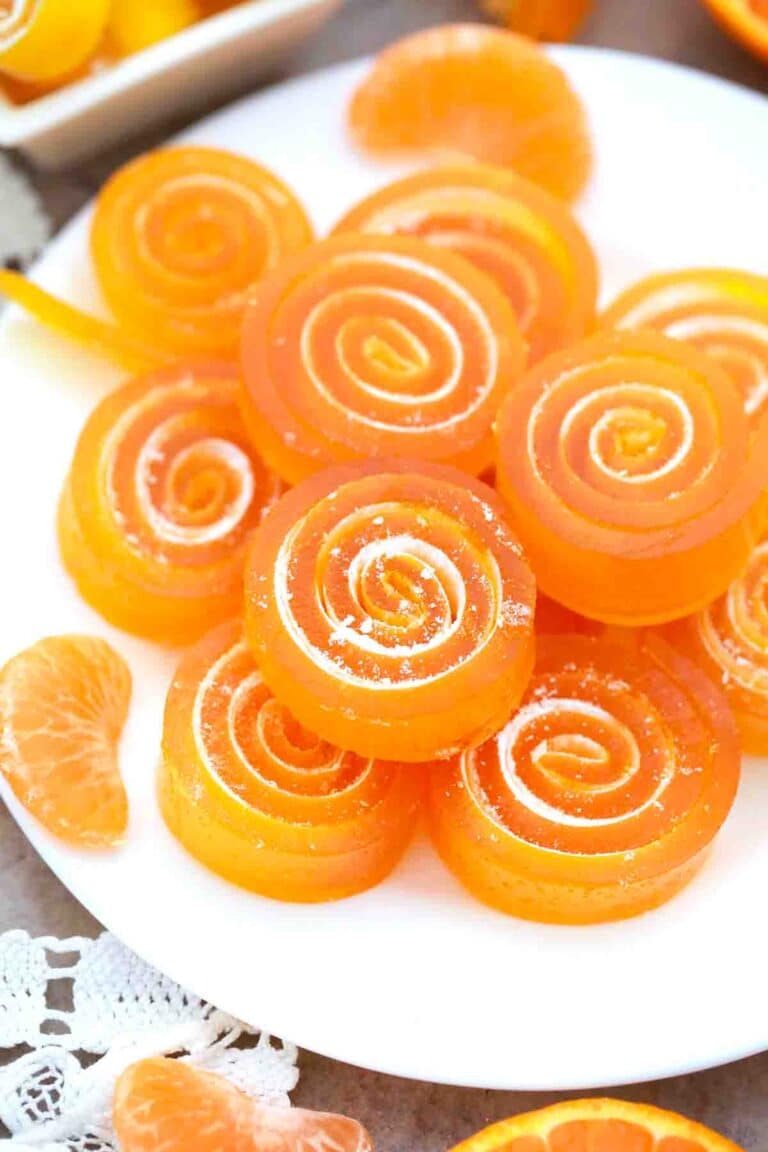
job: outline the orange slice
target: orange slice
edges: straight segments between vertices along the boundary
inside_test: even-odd
[[[584,109],[564,73],[532,41],[509,31],[482,25],[462,24],[429,28],[396,43],[378,56],[371,70],[354,95],[349,112],[350,130],[357,145],[375,153],[425,151],[453,154],[514,168],[519,174],[543,186],[556,195],[571,199],[582,189],[590,173],[591,149]]]
[[[96,49],[106,26],[111,0],[68,0],[67,4],[58,0],[5,0],[0,6],[0,71],[26,82],[47,83],[67,76],[81,66]]]
[[[593,0],[481,0],[483,9],[515,31],[532,37],[537,40],[556,41],[566,41],[572,38],[593,6]]]
[[[316,1152],[373,1152],[370,1137],[358,1122],[342,1116],[290,1108],[271,1107],[255,1101],[224,1078],[173,1059],[154,1058],[143,1060],[129,1067],[117,1081],[113,1105],[113,1123],[121,1152],[208,1152],[296,1152],[300,1149],[312,1149]]]
[[[0,768],[17,798],[50,833],[76,846],[100,848],[121,841],[127,827],[128,802],[118,766],[117,747],[130,702],[131,676],[127,663],[104,641],[94,637],[73,635],[44,638],[11,659],[0,672]]]
[[[182,362],[127,382],[104,398],[94,409],[79,438],[59,509],[59,542],[62,559],[84,599],[114,625],[157,641],[181,644],[196,639],[212,626],[241,610],[242,574],[247,537],[282,491],[282,484],[266,467],[249,443],[237,406],[239,384],[235,370],[225,365]]]
[[[615,624],[638,625],[666,621],[697,611],[723,592],[743,567],[764,526],[765,461],[768,456],[768,418],[751,430],[739,392],[722,368],[698,349],[653,332],[605,332],[541,361],[507,396],[496,423],[498,446],[497,484],[510,509],[512,521],[530,557],[540,587],[549,596],[584,616]]]
[[[166,704],[159,793],[162,811],[169,828],[197,859],[228,880],[275,899],[307,902],[336,899],[373,887],[392,870],[410,839],[423,794],[423,776],[411,766],[388,763],[341,750],[308,731],[267,688],[243,639],[241,624],[230,622],[215,630],[185,656],[173,682]]]
[[[243,157],[216,149],[181,145],[145,154],[118,171],[99,192],[91,230],[91,248],[98,281],[115,316],[131,334],[145,341],[148,332],[156,346],[179,355],[233,356],[238,343],[242,315],[249,287],[273,270],[286,256],[312,243],[313,231],[306,214],[291,190],[270,171]]]
[[[290,483],[330,465],[373,456],[401,456],[450,463],[475,473],[490,465],[493,455],[492,423],[501,401],[523,372],[526,351],[511,308],[500,289],[466,260],[417,238],[348,235],[322,241],[285,264],[253,293],[243,327],[244,416],[255,444],[269,464]]]
[[[433,839],[444,861],[474,895],[499,910],[531,920],[561,923],[589,923],[633,916],[665,902],[691,879],[732,806],[739,778],[740,752],[736,729],[724,696],[701,670],[658,637],[628,632],[600,638],[574,635],[538,636],[536,668],[521,704],[493,738],[431,770],[430,815]]]
[[[703,0],[720,25],[734,38],[758,58],[768,61],[768,0]]]
[[[623,292],[604,313],[600,324],[607,328],[652,328],[698,347],[720,362],[741,392],[747,413],[752,420],[758,421],[768,409],[768,278],[735,270],[695,268],[650,276]]]
[[[285,495],[254,535],[246,569],[246,633],[267,685],[304,725],[329,742],[363,755],[410,762],[424,760],[482,740],[496,730],[522,695],[533,661],[534,578],[493,490],[452,468],[389,459],[341,466],[311,478]]]
[[[699,1124],[676,1114],[648,1105],[609,1099],[569,1101],[496,1123],[455,1147],[452,1152],[744,1152],[736,1144]]]
[[[377,191],[346,214],[334,230],[390,235],[395,234],[417,236],[462,255],[495,279],[513,306],[523,335],[529,345],[529,363],[584,336],[594,325],[597,284],[597,263],[586,236],[566,207],[543,189],[505,169],[475,164],[437,167],[399,180]]]

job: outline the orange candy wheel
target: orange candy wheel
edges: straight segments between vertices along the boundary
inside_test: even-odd
[[[744,1152],[737,1145],[700,1124],[673,1113],[648,1105],[609,1099],[590,1099],[565,1102],[496,1123],[455,1147],[452,1152]]]
[[[664,903],[690,879],[731,808],[739,778],[739,742],[725,698],[701,671],[657,637],[629,635],[616,639],[570,635],[539,637],[535,672],[520,707],[493,739],[431,770],[430,817],[434,842],[447,865],[479,899],[507,913],[544,922],[587,923],[630,916]]]
[[[475,164],[434,168],[392,183],[367,198],[345,215],[334,231],[415,235],[464,256],[495,279],[511,303],[529,348],[529,363],[584,336],[593,325],[597,290],[597,266],[589,241],[567,208],[544,190],[505,169]]]
[[[91,249],[98,281],[115,316],[132,333],[144,339],[150,334],[158,347],[180,355],[235,356],[244,306],[248,289],[290,255],[312,243],[313,231],[305,212],[288,187],[271,172],[245,158],[217,149],[188,146],[157,150],[131,162],[110,179],[99,194],[92,224]]]
[[[454,464],[477,474],[491,463],[493,454],[492,423],[501,400],[523,372],[525,347],[510,306],[500,289],[467,261],[416,238],[345,235],[322,241],[287,263],[254,293],[244,320],[242,351],[245,386],[243,413],[254,441],[272,468],[293,483],[329,465],[372,456],[406,456]]]
[[[340,467],[313,478],[287,493],[254,536],[246,571],[246,631],[267,684],[304,724],[330,742],[368,756],[419,762],[481,740],[496,730],[522,695],[533,661],[532,623],[535,592],[534,579],[493,491],[453,469],[404,461],[382,461]]]
[[[768,446],[768,421],[762,421],[752,436],[739,392],[721,368],[701,351],[653,332],[604,333],[543,361],[508,395],[497,421],[499,457],[496,479],[544,592],[580,614],[610,623],[639,625],[673,619],[697,610],[725,591],[747,559],[758,537],[764,510],[761,500]]]
[[[535,630],[538,635],[573,633],[588,635],[600,635],[603,626],[599,623],[575,612],[547,596],[537,592],[535,619]]]
[[[96,610],[117,626],[158,641],[181,643],[196,639],[212,625],[240,610],[246,538],[281,492],[281,483],[269,472],[248,443],[237,408],[238,380],[232,368],[182,362],[131,381],[104,398],[92,413],[80,437],[59,508],[59,538],[62,557],[81,594]]]
[[[327,743],[303,727],[267,688],[243,639],[241,624],[228,622],[207,636],[183,659],[167,698],[159,792],[162,811],[169,828],[195,857],[222,876],[258,893],[283,900],[310,902],[340,898],[372,887],[391,871],[410,838],[422,795],[423,777],[412,766],[367,759]]]
[[[648,277],[621,294],[602,316],[602,326],[610,328],[652,328],[697,346],[720,362],[741,391],[749,417],[756,421],[768,411],[768,278],[734,270],[698,268]]]
[[[667,633],[672,643],[703,668],[721,686],[730,705],[741,733],[744,750],[751,754],[768,755],[768,541],[763,541],[752,553],[745,569],[733,582],[723,596],[697,614],[669,626]]]
[[[47,85],[68,75],[83,65],[95,51],[104,32],[108,20],[110,0],[70,0],[65,4],[58,0],[4,0],[0,7],[0,72],[26,83]]]
[[[768,0],[703,0],[715,18],[727,32],[757,57],[768,62]]]
[[[530,40],[512,32],[482,25],[462,24],[430,28],[403,39],[381,53],[354,96],[349,109],[349,124],[354,141],[362,148],[379,154],[422,150],[455,155],[510,167],[562,198],[572,198],[581,190],[590,172],[591,149],[584,111],[564,73]]]

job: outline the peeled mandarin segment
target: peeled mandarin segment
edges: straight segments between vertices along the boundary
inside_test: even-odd
[[[412,767],[344,752],[307,730],[269,691],[243,639],[241,624],[229,622],[203,639],[183,660],[171,688],[166,706],[159,794],[165,822],[192,855],[214,871],[243,887],[277,899],[306,903],[341,898],[374,886],[393,869],[410,839],[423,795],[423,776]]]
[[[430,815],[433,839],[444,861],[474,895],[499,910],[528,919],[560,923],[589,923],[631,916],[664,903],[691,878],[732,806],[739,778],[739,742],[725,698],[700,670],[656,636],[625,633],[619,637],[539,636],[535,672],[520,706],[493,738],[431,770]]]
[[[544,360],[506,398],[496,425],[498,448],[497,484],[510,509],[512,521],[530,557],[541,588],[549,596],[585,616],[610,623],[634,625],[664,621],[698,610],[723,592],[744,565],[764,523],[765,458],[768,451],[768,420],[759,421],[751,431],[737,388],[712,358],[686,344],[654,333],[627,331],[600,335]]]
[[[373,1152],[369,1135],[357,1121],[341,1116],[295,1108],[270,1107],[252,1099],[223,1077],[172,1059],[151,1057],[130,1066],[118,1079],[113,1102],[113,1123],[121,1152],[210,1152],[293,1152],[301,1148],[313,1148],[323,1152]]]
[[[593,5],[593,0],[481,0],[483,9],[490,15],[504,22],[513,30],[538,40],[557,41],[567,41],[575,34]]]
[[[243,565],[247,538],[282,490],[281,482],[270,473],[248,442],[237,408],[238,381],[233,369],[225,365],[182,362],[127,383],[106,397],[94,410],[80,437],[59,507],[59,538],[62,560],[84,598],[110,622],[131,632],[168,643],[187,643],[241,609]]]
[[[764,0],[703,0],[714,17],[727,33],[738,41],[755,56],[768,62],[768,3]]]
[[[20,803],[53,835],[75,846],[99,848],[113,845],[122,839],[128,822],[128,802],[118,766],[117,747],[130,702],[131,676],[126,662],[104,641],[94,637],[73,635],[44,638],[11,659],[0,672],[0,768]]]
[[[439,167],[394,182],[362,201],[339,222],[334,232],[414,235],[465,257],[495,280],[512,306],[529,349],[529,363],[584,336],[594,324],[597,289],[597,267],[590,243],[567,208],[544,190],[507,170],[477,164]]]
[[[721,686],[730,705],[741,733],[744,749],[748,754],[768,755],[768,542],[763,541],[753,552],[743,572],[732,583],[725,594],[700,612],[668,627],[667,634],[672,643],[698,664]]]
[[[245,158],[216,149],[188,146],[157,150],[134,160],[110,179],[99,195],[92,223],[91,248],[98,280],[108,303],[121,323],[144,340],[149,331],[155,344],[177,354],[231,356],[237,347],[243,311],[249,289],[291,254],[310,244],[314,234],[305,212],[290,190],[273,173]]]
[[[741,393],[748,416],[756,424],[768,411],[768,278],[734,270],[695,268],[648,277],[621,294],[606,311],[601,320],[602,327],[626,329],[651,328],[696,346],[717,360],[730,376]]]
[[[465,24],[431,28],[397,42],[378,56],[370,72],[355,93],[349,109],[349,126],[356,145],[375,153],[425,151],[458,155],[508,167],[566,200],[574,197],[586,183],[591,168],[591,148],[584,110],[564,73],[532,41],[509,31],[481,25]]]
[[[25,82],[45,83],[67,76],[81,66],[96,49],[106,26],[111,0],[39,0],[4,0],[0,5],[0,71]]]
[[[561,1103],[496,1123],[457,1145],[452,1152],[744,1152],[737,1145],[700,1124],[673,1113],[647,1105],[609,1099],[586,1099]]]
[[[251,435],[270,466],[291,483],[330,465],[366,457],[401,456],[451,463],[476,474],[491,463],[493,455],[492,424],[501,401],[523,372],[526,351],[510,305],[497,285],[461,257],[414,238],[343,235],[321,242],[288,262],[254,292],[245,316],[242,344],[244,380],[243,413]]]
[[[365,755],[397,760],[422,761],[483,740],[496,729],[522,695],[533,661],[532,623],[535,592],[533,576],[493,491],[453,469],[391,459],[340,467],[308,480],[284,496],[253,538],[246,571],[246,633],[267,684],[306,726],[330,742]]]

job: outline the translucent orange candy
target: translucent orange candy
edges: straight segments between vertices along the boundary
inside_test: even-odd
[[[744,750],[751,754],[768,755],[768,541],[763,541],[752,553],[745,569],[732,583],[725,594],[697,614],[668,626],[666,633],[673,644],[703,668],[721,687],[730,705],[741,733]]]
[[[492,423],[502,399],[523,372],[526,350],[509,303],[499,288],[464,259],[419,239],[349,234],[322,241],[285,264],[253,293],[243,327],[244,416],[255,444],[273,469],[293,483],[327,466],[359,458],[400,456],[451,463],[477,474],[490,464],[493,456]]]
[[[194,640],[214,624],[240,611],[246,538],[281,492],[281,482],[268,471],[248,442],[237,408],[238,381],[234,370],[225,366],[183,362],[129,382],[99,402],[80,436],[59,509],[59,540],[63,561],[83,597],[108,620],[122,628],[159,641],[178,643]]]
[[[180,355],[233,356],[237,347],[244,305],[249,288],[276,267],[286,256],[309,245],[314,233],[302,206],[287,186],[270,171],[241,156],[211,148],[185,146],[158,150],[139,157],[117,172],[99,193],[92,224],[91,249],[98,281],[114,314],[129,332],[145,341],[149,335],[157,347]]]
[[[415,462],[389,460],[341,466],[309,479],[285,495],[254,535],[246,570],[246,633],[268,686],[304,725],[330,742],[365,755],[408,761],[422,761],[480,741],[496,730],[522,695],[533,661],[532,623],[535,594],[534,578],[492,489],[452,469]]]
[[[653,332],[603,333],[541,362],[508,395],[497,421],[498,453],[497,484],[510,509],[512,521],[530,557],[541,589],[549,596],[582,615],[610,623],[635,625],[669,620],[698,610],[724,591],[743,566],[759,536],[765,510],[761,500],[768,449],[768,420],[762,420],[752,434],[739,392],[718,364],[699,350]]]
[[[531,40],[510,31],[477,24],[457,24],[429,28],[395,43],[380,54],[355,94],[348,113],[352,137],[359,146],[376,154],[425,150],[507,166],[564,198],[573,198],[584,186],[591,167],[591,148],[584,110],[563,71]]]
[[[491,740],[431,770],[430,819],[435,845],[450,868],[479,899],[512,915],[545,922],[586,923],[632,916],[667,901],[693,876],[731,807],[739,780],[739,741],[726,700],[705,674],[656,636],[626,634],[617,639],[570,635],[539,637],[535,672],[520,707]]]
[[[502,21],[514,30],[539,40],[554,41],[567,41],[575,34],[593,5],[593,0],[481,0],[483,9],[492,16]]]
[[[0,5],[0,72],[27,83],[46,84],[68,75],[83,65],[95,50],[106,26],[111,0],[43,0],[4,0]]]
[[[529,348],[529,363],[584,336],[594,324],[597,289],[597,265],[588,240],[568,209],[543,189],[503,168],[473,164],[437,167],[399,180],[377,191],[348,212],[336,226],[335,233],[349,231],[389,235],[397,234],[421,237],[465,257],[494,278],[509,299]]]
[[[382,880],[398,861],[410,838],[423,794],[423,775],[411,766],[367,758],[339,749],[307,730],[266,686],[243,639],[241,624],[228,622],[206,637],[184,658],[170,690],[166,705],[159,793],[162,812],[168,826],[193,856],[222,876],[253,891],[282,900],[308,902],[336,899],[367,889]]]

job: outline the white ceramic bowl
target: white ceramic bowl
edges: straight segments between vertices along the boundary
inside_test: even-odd
[[[343,0],[250,0],[200,23],[129,58],[114,67],[23,106],[15,106],[0,96],[0,146],[19,150],[41,168],[64,168],[109,145],[150,128],[153,124],[179,116],[214,100],[243,90],[277,60],[317,28],[341,4]]]

